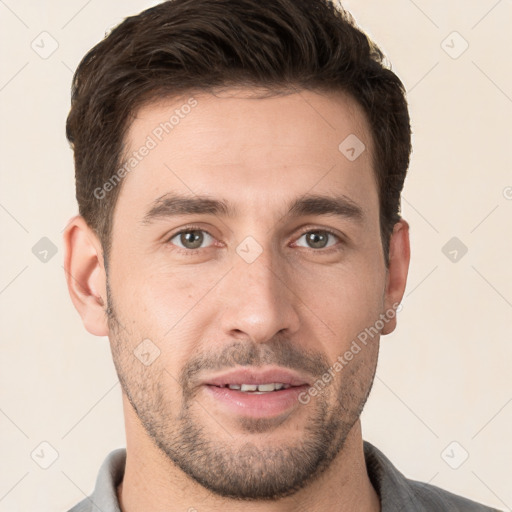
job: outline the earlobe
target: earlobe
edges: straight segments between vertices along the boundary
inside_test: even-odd
[[[402,218],[394,227],[389,246],[389,263],[386,286],[385,297],[385,313],[390,319],[385,325],[381,333],[385,335],[391,333],[396,327],[396,307],[401,301],[405,290],[410,260],[409,224]]]
[[[71,299],[80,316],[87,331],[98,336],[108,336],[108,324],[106,312],[106,276],[103,261],[103,254],[101,244],[97,236],[81,216],[75,216],[69,222],[63,235],[65,251],[64,263],[65,275]]]

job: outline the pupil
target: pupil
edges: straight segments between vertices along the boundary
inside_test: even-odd
[[[197,248],[201,246],[203,240],[203,236],[201,231],[190,231],[182,234],[181,236],[183,245],[186,247],[193,249]],[[188,245],[186,244],[190,244],[193,246]]]
[[[316,248],[321,247],[319,248],[325,247],[325,243],[327,242],[327,235],[325,234],[320,234],[320,235],[316,232],[312,233],[309,233],[308,238],[309,242]]]

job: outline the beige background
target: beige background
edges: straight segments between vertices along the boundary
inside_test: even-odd
[[[414,136],[414,152],[403,196],[403,215],[411,224],[412,263],[397,332],[383,338],[379,366],[372,394],[363,415],[363,436],[381,449],[403,473],[506,511],[512,510],[511,464],[512,456],[512,347],[512,152],[511,0],[387,0],[351,0],[344,3],[364,30],[382,47],[408,89]],[[50,1],[0,0],[1,68],[0,72],[1,166],[0,211],[2,245],[0,287],[0,310],[3,335],[0,377],[0,512],[66,510],[92,491],[99,466],[109,451],[125,444],[120,389],[112,363],[107,338],[96,338],[85,331],[68,297],[63,270],[62,229],[75,212],[73,158],[64,136],[72,74],[82,56],[124,17],[157,3],[149,1],[54,0]],[[45,236],[55,245],[58,252],[43,263],[31,250]],[[454,262],[448,250],[441,249],[454,236],[469,249]],[[53,449],[59,456],[46,470],[39,466],[52,462]],[[52,49],[53,39],[59,44],[52,55],[40,55]],[[451,469],[460,463],[467,451],[469,458],[457,469]]]

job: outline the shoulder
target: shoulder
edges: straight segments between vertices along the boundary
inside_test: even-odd
[[[459,512],[499,512],[498,510],[476,502],[433,485],[417,481],[406,479],[407,484],[408,484],[415,499],[425,507],[425,510],[430,510],[435,503],[437,510]]]
[[[481,504],[450,492],[433,485],[409,479],[404,476],[380,450],[367,441],[364,441],[364,454],[369,478],[380,497],[382,512],[400,511],[415,512],[429,512],[433,510],[437,512],[501,512],[496,509]]]
[[[94,490],[92,494],[81,501],[67,512],[120,512],[120,508],[116,492],[116,486],[123,480],[126,458],[126,448],[119,448],[109,453],[102,463],[97,476]]]

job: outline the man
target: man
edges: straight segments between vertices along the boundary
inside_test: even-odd
[[[94,492],[71,511],[340,511],[485,511],[489,508],[433,486],[407,480],[378,449],[362,439],[360,415],[372,387],[381,335],[393,332],[406,283],[410,255],[408,225],[399,215],[400,197],[411,153],[409,116],[402,83],[382,62],[382,52],[355,27],[349,15],[322,0],[176,0],[158,5],[124,21],[86,55],[75,73],[67,134],[74,150],[79,214],[65,229],[65,269],[71,297],[89,333],[109,337],[114,363],[122,387],[127,447],[110,453],[101,468]]]

